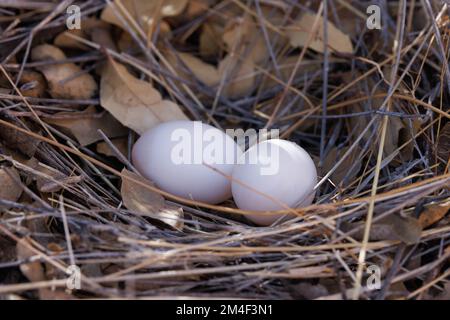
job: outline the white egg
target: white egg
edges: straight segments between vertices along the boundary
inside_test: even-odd
[[[145,177],[154,182],[157,187],[172,194],[185,198],[212,204],[216,204],[224,201],[231,197],[231,174],[235,163],[242,152],[232,138],[216,128],[198,121],[171,121],[159,125],[144,133],[135,144],[132,151],[132,161],[137,170]]]
[[[232,174],[232,195],[237,206],[241,209],[255,211],[273,211],[310,205],[315,197],[314,187],[317,182],[317,172],[314,162],[306,151],[295,143],[285,140],[274,139],[263,141],[249,148],[239,159],[239,163],[235,167]],[[279,214],[253,213],[245,216],[258,225],[269,225],[283,216]]]

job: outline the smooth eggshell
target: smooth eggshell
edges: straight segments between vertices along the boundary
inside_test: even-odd
[[[261,142],[248,149],[240,158],[232,173],[232,195],[237,206],[241,209],[255,211],[273,211],[310,205],[315,197],[314,187],[317,182],[317,172],[314,162],[306,151],[295,143],[285,140],[274,139]],[[253,213],[245,216],[250,220],[259,225],[270,225],[282,216],[281,214]]]
[[[242,152],[232,138],[216,128],[200,122],[188,121],[171,121],[159,125],[144,133],[135,144],[132,151],[132,161],[137,170],[145,177],[154,182],[157,187],[176,196],[212,204],[216,204],[224,201],[231,197],[231,183],[230,179],[234,164]],[[222,161],[217,161],[211,156],[211,149],[216,146],[227,158]],[[187,155],[193,161],[180,163],[179,159],[173,156]],[[187,139],[181,139],[180,135],[191,134]],[[188,152],[182,152],[180,148],[185,148]]]

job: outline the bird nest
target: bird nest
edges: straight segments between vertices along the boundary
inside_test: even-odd
[[[8,2],[0,8],[0,297],[7,299],[152,298],[349,299],[445,299],[449,297],[449,182],[449,10],[444,1],[384,1],[368,10],[365,1],[241,1],[237,0],[149,1],[65,1],[59,2]],[[265,227],[256,226],[244,217],[250,212],[237,209],[232,199],[216,206],[177,197],[160,190],[133,170],[129,155],[137,136],[151,125],[182,117],[207,122],[219,128],[280,129],[280,137],[296,142],[311,154],[320,174],[313,205],[293,210],[297,217]]]

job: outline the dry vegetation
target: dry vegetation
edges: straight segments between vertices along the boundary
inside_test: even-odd
[[[449,141],[450,129],[449,10],[444,1],[420,0],[377,1],[381,6],[382,30],[366,29],[367,2],[347,0],[310,1],[280,0],[176,0],[0,1],[0,298],[76,299],[80,298],[165,297],[295,299],[301,298],[422,299],[449,299],[450,218],[447,214],[449,207]],[[221,128],[280,128],[282,137],[296,141],[312,154],[321,174],[314,205],[297,210],[297,219],[264,228],[251,225],[231,201],[214,206],[165,194],[137,175],[129,161],[129,152],[138,135],[158,122],[182,118],[198,119]],[[74,3],[81,7],[82,30],[66,31],[66,7]],[[75,264],[81,267],[81,290],[66,290],[66,267]],[[382,281],[380,290],[371,291],[366,287],[370,265],[380,266]]]

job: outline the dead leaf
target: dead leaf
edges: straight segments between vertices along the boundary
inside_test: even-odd
[[[61,112],[57,113],[50,118],[43,118],[47,123],[55,125],[75,137],[81,146],[86,146],[98,141],[102,140],[102,137],[98,131],[99,129],[109,138],[113,138],[127,135],[127,129],[120,124],[111,114],[105,111],[99,113],[94,106],[86,108],[84,111],[78,113],[70,112]]]
[[[18,150],[24,154],[30,157],[34,156],[40,142],[40,141],[26,134],[12,128],[2,126],[0,130],[0,137],[9,148]],[[31,123],[27,123],[27,125],[31,130],[37,132],[41,131]],[[15,126],[22,127],[18,122],[14,122]]]
[[[292,73],[299,58],[299,56],[288,56],[277,59],[277,61],[280,74],[280,80],[272,79],[277,76],[271,73],[270,75],[264,75],[265,79],[262,85],[263,90],[266,90],[278,85],[279,86],[281,85],[280,81],[283,83],[287,83]],[[305,77],[321,69],[321,62],[313,60],[307,59],[303,59],[300,63],[294,78],[298,78],[301,74]]]
[[[247,15],[245,16],[230,20],[228,24],[225,27],[222,38],[228,51],[229,52],[233,52],[241,57],[245,54],[245,58],[257,64],[263,62],[268,56],[268,52],[264,38],[261,32],[252,17]]]
[[[444,218],[445,216],[448,212],[450,208],[450,203],[446,203],[444,204],[433,204],[429,206],[420,214],[419,218],[419,222],[422,227],[422,228],[426,228],[434,224]]]
[[[289,288],[294,299],[305,299],[310,300],[329,295],[329,291],[328,290],[324,285],[320,284],[312,284],[307,282],[303,282],[298,284],[292,285],[291,284]]]
[[[122,5],[128,13],[124,13],[116,2],[113,2],[114,10],[111,4],[109,4],[104,8],[101,14],[101,19],[125,30],[128,29],[121,19],[116,16],[116,13],[120,14],[123,19],[127,22],[134,31],[137,31],[133,23],[129,18],[133,19],[134,21],[138,23],[146,35],[150,31],[153,26],[155,18],[175,16],[181,13],[187,7],[188,0],[162,0],[158,1],[138,0],[120,0]],[[159,7],[159,14],[156,12]],[[129,13],[130,17],[126,17]]]
[[[312,278],[332,277],[336,276],[336,275],[335,271],[331,268],[327,266],[312,266],[310,267],[303,267],[293,268],[288,271],[287,274],[288,277],[293,278],[301,279]]]
[[[23,263],[20,265],[20,269],[23,274],[27,277],[30,282],[38,282],[47,280],[43,265],[39,260],[34,260],[29,262]],[[38,288],[39,298],[42,300],[47,300],[51,299],[62,300],[72,299],[73,297],[60,289]],[[20,260],[25,260],[36,259],[37,255],[29,248],[30,244],[26,238],[23,238],[17,243],[16,248],[17,258]],[[47,263],[47,267],[54,267]]]
[[[190,73],[183,70],[183,66],[179,66],[178,58],[185,68],[191,71],[194,76],[200,81],[210,87],[215,87],[220,81],[220,76],[219,72],[216,67],[212,65],[205,62],[189,53],[178,52],[176,53],[170,53],[166,56],[169,62],[177,71],[177,74],[187,78],[190,76]]]
[[[43,266],[39,260],[29,262],[20,264],[20,268],[21,272],[27,277],[30,282],[36,282],[45,280],[45,276]],[[18,260],[29,260],[37,255],[29,248],[30,244],[26,239],[22,239],[17,243],[16,250]]]
[[[340,6],[335,12],[331,13],[329,11],[329,19],[335,14],[339,17],[340,25],[340,30],[353,38],[357,38],[359,35],[359,30],[362,30],[363,26],[367,22],[359,17],[355,13],[344,6]]]
[[[92,97],[97,90],[97,84],[91,75],[85,72],[79,67],[73,63],[65,63],[61,64],[49,64],[38,68],[44,75],[48,82],[50,95],[55,98],[72,99],[88,99]],[[31,55],[33,61],[43,61],[48,60],[57,61],[66,59],[64,52],[55,46],[46,44],[35,46],[32,50]]]
[[[420,120],[411,121],[411,125],[408,120],[403,120],[398,117],[389,117],[387,126],[385,142],[384,149],[385,154],[389,155],[393,153],[402,145],[406,142],[410,140],[420,128]],[[400,150],[400,154],[403,161],[412,159],[414,147],[413,143],[410,143],[404,147]]]
[[[140,214],[146,216],[159,220],[172,227],[178,230],[182,230],[184,224],[182,220],[183,216],[183,212],[182,208],[173,206],[166,204],[164,198],[159,194],[141,186],[125,178],[126,179],[122,179],[121,192],[124,205],[130,210]],[[149,185],[153,185],[151,182],[123,168],[122,173],[125,177],[129,177]]]
[[[56,36],[54,42],[54,46],[75,49],[84,50],[88,50],[90,47],[69,36],[74,35],[88,40],[90,34],[93,42],[98,43],[91,34],[98,32],[109,31],[109,27],[110,25],[105,22],[95,18],[86,18],[81,21],[81,29],[73,29],[67,30],[61,33]]]
[[[47,89],[47,83],[44,77],[41,73],[33,71],[26,70],[25,69],[19,82],[20,86],[19,88],[23,96],[30,97],[42,97]]]
[[[88,46],[75,39],[69,36],[72,35],[77,36],[81,38],[87,39],[87,36],[84,30],[85,29],[71,29],[65,31],[61,33],[56,36],[53,42],[55,46],[59,47],[75,49],[84,50],[88,50],[89,48]]]
[[[117,139],[113,139],[111,140],[112,144],[121,152],[121,154],[128,158],[128,140],[125,138],[118,138]],[[117,157],[117,155],[116,154],[106,142],[102,141],[103,142],[98,143],[96,147],[97,152],[98,152],[107,156]]]
[[[5,236],[0,235],[0,263],[3,263],[15,260],[17,255],[16,254],[16,243],[10,239]],[[8,272],[4,272],[6,273],[0,274],[0,281],[3,281],[7,273]]]
[[[20,177],[19,174],[15,168],[0,168],[0,199],[16,202],[19,199],[23,191],[22,187],[15,181],[20,181]]]
[[[449,158],[450,151],[450,122],[447,122],[443,128],[441,130],[439,135],[438,142],[436,145],[437,151],[438,156],[445,161],[447,162],[445,164],[446,166]]]
[[[384,147],[384,151],[386,155],[388,155],[392,153],[398,148],[399,140],[399,136],[400,130],[404,128],[404,126],[400,118],[396,117],[389,117],[387,126],[386,131],[386,135]]]
[[[410,140],[414,140],[414,136],[421,130],[421,120],[417,119],[414,119],[410,121],[407,119],[402,119],[404,126],[399,133],[399,142],[398,140],[399,147]],[[410,142],[403,147],[400,151],[402,161],[408,161],[413,158],[414,146],[414,142]]]
[[[239,61],[238,57],[228,55],[220,62],[218,67],[213,66],[190,54],[178,52],[176,57],[173,52],[167,55],[168,62],[174,67],[178,74],[187,79],[192,75],[207,86],[214,88],[218,87],[223,77],[227,77],[222,90],[222,95],[235,99],[247,95],[253,90],[255,82],[254,74],[255,74],[253,63],[247,60],[243,62]],[[181,61],[182,65],[177,61],[177,56]],[[186,67],[190,72],[185,71]]]
[[[419,119],[409,120],[394,116],[389,116],[388,121],[385,141],[384,144],[384,155],[387,156],[397,151],[398,148],[413,137],[421,128],[421,123]],[[346,112],[352,113],[365,112],[372,110],[374,111],[379,109],[384,101],[384,98],[380,97],[376,98],[371,97],[365,107],[363,104],[353,104],[346,109]],[[355,128],[354,133],[355,137],[359,136],[367,126],[370,120],[370,117],[353,117],[348,120],[350,128]],[[399,155],[395,162],[391,162],[392,165],[397,165],[412,159],[414,148],[414,143],[410,143],[399,151]],[[343,82],[351,82],[356,77],[360,76],[359,72],[351,77],[349,72],[348,73],[343,74]],[[367,141],[372,136],[369,130],[363,136],[363,141]],[[368,82],[369,88],[373,88],[377,84],[369,77]],[[379,87],[374,90],[373,95],[386,93]],[[370,143],[371,147],[375,153],[378,152],[378,144],[374,143]],[[385,70],[383,74],[389,74],[389,70]]]
[[[207,22],[202,25],[201,33],[199,39],[199,51],[201,56],[205,58],[219,56],[221,51],[221,36],[223,33],[223,28],[220,24],[211,22]]]
[[[48,44],[43,44],[33,48],[31,56],[34,61],[58,61],[66,59],[66,56],[64,52],[56,46]]]
[[[118,63],[110,60],[101,77],[100,94],[100,104],[107,110],[119,121],[125,126],[130,128],[140,134],[151,128],[159,123],[174,120],[186,120],[187,118],[178,105],[168,100],[163,100],[160,94],[149,82],[138,79],[128,72],[124,65]]]
[[[408,295],[410,292],[405,285],[404,282],[395,282],[390,285],[389,288],[388,292],[385,297],[385,300],[399,300],[404,299],[404,297]],[[385,277],[380,277],[383,278]]]
[[[308,13],[304,13],[298,21],[286,28],[286,33],[290,41],[291,46],[296,47],[301,47],[305,46],[309,38],[316,18],[316,14]],[[327,21],[328,47],[329,49],[336,52],[351,54],[353,53],[353,46],[350,37],[342,32],[331,23]],[[323,17],[319,17],[318,25],[316,33],[312,40],[307,47],[323,54],[324,50],[323,36],[324,24]]]
[[[82,181],[82,176],[72,176],[68,177],[63,174],[59,172],[45,168],[40,172],[52,178],[42,177],[44,176],[38,176],[37,181],[37,187],[40,192],[46,193],[50,193],[57,192],[63,189],[68,185],[78,183]]]
[[[450,299],[450,282],[446,282],[444,285],[444,290],[437,296],[434,298],[437,300],[449,301]]]
[[[121,33],[119,38],[117,42],[117,47],[123,52],[135,52],[141,50],[137,42],[133,38],[129,32],[123,30]],[[147,39],[152,39],[152,33],[156,30],[158,30],[158,38],[162,38],[171,39],[171,27],[167,22],[163,20],[159,20],[155,25],[150,28],[150,32],[147,35]]]
[[[277,52],[282,48],[284,48],[289,45],[289,40],[285,33],[283,28],[290,20],[289,16],[291,11],[286,3],[281,1],[265,3],[261,2],[261,12],[264,19],[268,23],[265,23],[267,33],[269,39],[276,39],[276,42],[270,44],[275,52]],[[262,32],[260,27],[258,24],[259,32]]]
[[[359,153],[359,148],[355,147],[349,155],[346,161],[345,161],[331,174],[331,179],[335,184],[339,184],[346,176],[347,181],[351,181],[358,173],[361,167],[361,161],[358,157]],[[348,151],[349,147],[333,147],[328,153],[325,158],[321,170],[321,175],[323,176],[327,174],[334,166],[341,157]]]
[[[114,51],[118,51],[115,43],[112,38],[111,33],[109,28],[105,27],[99,27],[91,30],[90,33],[93,42],[98,44],[104,48],[110,49]]]
[[[393,214],[382,220],[381,219],[380,224],[391,226],[393,232],[398,239],[407,244],[412,244],[416,243],[420,240],[422,229],[418,219],[410,217],[403,217]]]
[[[420,240],[422,229],[419,220],[411,217],[402,217],[396,214],[392,214],[387,217],[380,220],[372,224],[370,231],[370,241],[395,240],[399,240],[407,244],[412,244],[416,243]],[[364,222],[357,222],[359,223],[343,224],[344,232],[354,228],[363,226],[352,236],[357,240],[361,240],[364,232]]]
[[[25,174],[27,174],[29,180],[32,181],[36,180],[36,184],[37,188],[40,192],[48,193],[53,192],[57,192],[71,184],[75,184],[82,181],[82,177],[74,175],[68,176],[58,170],[38,161],[37,159],[31,157],[27,162],[23,163],[24,165],[23,170]]]
[[[206,12],[210,7],[210,6],[214,4],[214,0],[189,0],[188,3],[187,7],[183,15],[184,16],[185,16],[187,20],[193,20],[193,19],[201,14]]]
[[[139,46],[138,45],[129,33],[125,31],[122,31],[117,42],[117,46],[121,52],[131,52],[139,50]]]
[[[227,81],[222,93],[227,96],[234,99],[242,97],[248,95],[254,89],[255,83],[255,68],[252,62],[248,60],[242,61],[239,60],[239,57],[228,55],[222,60],[219,64],[218,70],[221,78],[226,77]]]

